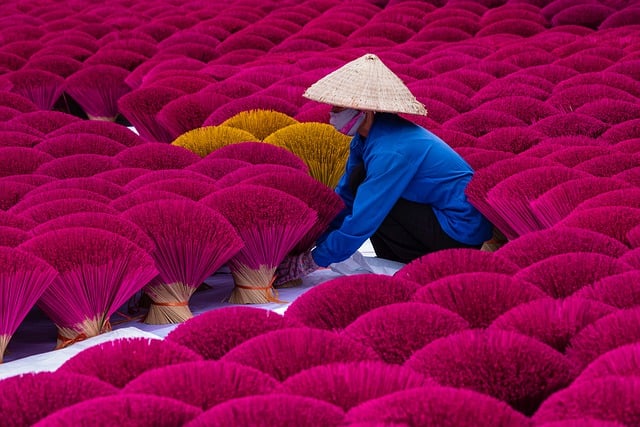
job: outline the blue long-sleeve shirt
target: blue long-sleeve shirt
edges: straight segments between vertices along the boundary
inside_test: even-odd
[[[430,205],[443,230],[452,238],[464,244],[479,245],[492,236],[492,226],[482,214],[468,202],[464,191],[473,174],[472,168],[446,143],[426,129],[396,115],[387,113],[376,113],[373,124],[366,139],[357,134],[351,141],[350,152],[345,171],[335,189],[345,203],[345,208],[329,229],[318,241],[312,255],[317,265],[324,266],[345,260],[358,250],[366,240],[374,234],[400,197],[413,202]],[[349,188],[349,176],[357,164],[363,164],[366,171],[366,178],[360,185],[355,196]]]

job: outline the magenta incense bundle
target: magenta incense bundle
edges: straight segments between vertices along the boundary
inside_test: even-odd
[[[229,172],[217,180],[216,183],[220,188],[229,187],[233,185],[241,183],[258,175],[275,173],[279,174],[284,173],[299,175],[301,169],[294,168],[280,164],[270,163],[260,163],[258,164],[250,164],[245,167],[239,167],[236,169]],[[213,160],[234,160],[232,159],[210,159]],[[202,160],[206,160],[210,157],[207,157]]]
[[[500,273],[482,272],[475,272],[448,275],[431,282],[417,291],[410,301],[438,305],[459,315],[467,321],[471,328],[485,328],[499,316],[512,308],[533,300],[543,298],[547,296],[541,289],[526,281],[515,276]]]
[[[43,192],[60,189],[79,189],[87,191],[91,191],[95,193],[106,197],[110,199],[114,199],[123,195],[127,192],[119,185],[106,180],[94,177],[77,177],[79,178],[51,179],[48,183],[43,183],[30,192],[30,196],[34,196]]]
[[[147,252],[129,240],[108,231],[84,227],[75,227],[51,231],[35,236],[18,247],[43,259],[53,266],[59,274],[39,299],[38,305],[48,315],[58,328],[58,348],[64,347],[77,341],[91,337],[110,330],[110,316],[132,296],[148,283],[158,272],[152,259]]]
[[[109,155],[91,154],[74,154],[67,156],[61,157],[51,160],[40,166],[36,169],[35,173],[52,176],[59,179],[73,178],[90,177],[102,172],[116,169],[122,166],[119,160],[114,157]]]
[[[84,120],[70,123],[61,127],[46,136],[53,137],[64,134],[91,133],[112,139],[128,147],[145,143],[146,141],[126,127],[112,122]]]
[[[179,325],[167,335],[166,340],[175,342],[188,348],[203,356],[205,359],[218,360],[234,347],[249,339],[267,332],[289,327],[283,316],[270,310],[248,306],[232,306],[208,311],[192,318]]]
[[[563,299],[544,298],[524,303],[511,309],[496,319],[488,328],[493,329],[498,329],[520,333],[536,339],[563,353],[572,337],[585,327],[599,319],[615,311],[615,307],[597,301],[576,297]]]
[[[116,215],[119,212],[110,207],[108,204],[93,200],[84,198],[63,198],[42,202],[30,207],[21,212],[20,215],[38,223],[42,223],[66,215],[81,212],[98,212]]]
[[[145,319],[146,324],[178,323],[193,317],[188,305],[191,296],[204,280],[216,271],[243,247],[243,241],[227,218],[220,212],[188,199],[184,200],[169,200],[163,199],[136,205],[121,214],[124,218],[133,222],[143,229],[155,244],[155,250],[152,255],[159,272],[158,276],[145,287],[145,291],[153,301]]]
[[[287,149],[273,144],[253,141],[245,141],[226,145],[215,150],[206,157],[211,158],[225,158],[241,160],[249,162],[253,164],[276,164],[290,167],[298,169],[303,172],[308,173],[309,168],[301,158]]]
[[[7,211],[20,202],[26,194],[37,186],[26,183],[0,179],[0,209]]]
[[[640,314],[640,310],[637,306],[627,309],[617,310],[595,321],[584,328],[575,335],[570,341],[566,349],[566,355],[578,368],[583,369],[599,357],[606,353],[623,345],[637,342],[637,338],[640,328],[638,321]]]
[[[628,251],[628,247],[614,238],[606,236],[598,232],[576,227],[553,227],[553,228],[537,231],[526,234],[508,242],[494,253],[517,265],[516,271],[552,256],[572,252],[584,252],[608,255],[616,258],[621,256]]]
[[[133,179],[124,185],[124,189],[130,192],[141,188],[146,185],[155,183],[160,181],[171,180],[187,180],[199,181],[204,184],[214,184],[216,183],[215,179],[191,170],[183,169],[159,169],[155,170],[148,170],[143,174]]]
[[[2,422],[8,427],[21,427],[32,426],[40,420],[57,411],[88,399],[118,394],[119,390],[112,385],[98,379],[74,373],[44,371],[13,376],[0,381],[0,411],[8,418]]]
[[[21,95],[30,100],[42,110],[51,110],[56,102],[63,93],[64,78],[51,72],[37,69],[20,69],[9,73],[6,77],[12,85],[10,90],[15,93]]]
[[[270,174],[264,174],[245,180],[244,183],[251,184],[263,185],[284,191],[304,201],[308,206],[316,211],[318,216],[316,221],[313,226],[294,248],[291,253],[299,254],[311,249],[315,244],[316,241],[327,228],[331,222],[344,208],[344,203],[334,190],[307,174],[303,173],[299,174],[285,173],[274,173]]]
[[[348,411],[344,420],[351,425],[371,426],[376,425],[436,425],[446,420],[448,425],[463,427],[516,427],[530,424],[529,418],[513,409],[507,404],[486,394],[462,388],[439,386],[427,386],[404,390],[364,402]]]
[[[44,260],[24,251],[8,247],[0,246],[0,363],[11,338],[26,316],[35,305],[41,296],[58,275],[57,271]],[[5,239],[0,237],[0,242]],[[8,227],[0,227],[1,230]]]
[[[78,133],[74,134],[63,134],[53,137],[48,137],[44,140],[36,145],[36,149],[43,151],[55,157],[61,157],[79,154],[94,154],[110,156],[114,156],[121,151],[127,148],[127,146],[112,139],[104,136],[90,133]]]
[[[135,338],[122,338],[102,343],[85,349],[71,357],[60,366],[56,372],[63,373],[72,373],[95,378],[121,389],[144,372],[170,365],[201,361],[202,357],[188,349],[178,344],[159,339],[154,339],[137,337]]]
[[[48,154],[33,148],[23,147],[10,147],[0,147],[0,156],[3,160],[0,166],[0,177],[33,173],[40,166],[55,158]]]
[[[567,387],[576,376],[575,367],[567,357],[550,347],[534,339],[518,333],[496,330],[484,330],[476,329],[461,332],[436,340],[419,350],[407,361],[406,366],[432,378],[441,385],[471,389],[499,399],[526,415],[532,415],[545,399],[561,388]]]
[[[203,427],[215,425],[249,425],[259,427],[266,427],[274,424],[285,426],[313,425],[319,427],[338,427],[343,424],[344,412],[336,406],[318,399],[274,393],[275,394],[249,396],[230,400],[220,404],[206,411],[184,426],[187,427]]]
[[[142,229],[132,222],[127,220],[120,216],[105,213],[93,212],[80,212],[78,213],[65,215],[51,220],[38,225],[31,230],[33,235],[39,235],[50,231],[73,227],[82,227],[95,228],[112,232],[128,239],[147,252],[150,253],[155,250],[155,246],[153,242]]]
[[[280,384],[274,378],[256,369],[235,363],[214,361],[196,361],[169,365],[148,370],[129,382],[121,391],[125,393],[142,394],[172,398],[205,410],[229,400],[249,396],[271,394]]]
[[[115,157],[124,167],[129,167],[144,168],[152,170],[167,169],[181,169],[195,163],[201,159],[198,155],[184,148],[175,145],[153,142],[149,142],[142,144],[130,147],[118,153]]]
[[[551,256],[520,269],[513,277],[536,286],[553,298],[562,298],[570,296],[580,289],[608,276],[619,274],[633,270],[632,267],[615,257],[598,253],[580,252],[568,252]]]
[[[620,309],[631,308],[640,304],[640,272],[637,268],[624,273],[607,276],[588,286],[586,286],[577,291],[573,296],[601,302],[610,306],[615,307]],[[625,261],[621,257],[620,261]]]
[[[110,202],[109,206],[121,212],[123,212],[139,204],[161,200],[189,200],[189,198],[174,192],[148,189],[143,189],[139,190],[133,190],[129,193],[115,199]]]
[[[377,354],[369,348],[356,342],[345,336],[325,330],[305,327],[294,327],[267,332],[252,338],[240,344],[232,349],[219,360],[226,362],[234,362],[255,368],[270,375],[279,381],[283,381],[295,374],[312,367],[337,362],[351,362],[371,360],[379,360]]]
[[[362,361],[358,362],[332,363],[313,367],[291,376],[285,380],[277,391],[281,393],[310,397],[325,401],[340,407],[346,411],[366,401],[407,389],[412,388],[437,385],[433,380],[405,367],[385,363],[378,361]]]
[[[19,214],[32,207],[47,202],[62,199],[85,199],[99,202],[105,204],[109,204],[111,200],[107,197],[91,191],[75,188],[60,188],[47,191],[37,192],[12,206],[8,211],[15,214]]]
[[[208,156],[203,158],[197,162],[185,168],[185,170],[194,171],[207,176],[215,180],[219,179],[231,172],[243,167],[252,165],[252,163],[242,160],[223,158],[211,158]]]
[[[587,366],[574,381],[574,384],[591,381],[595,379],[603,378],[611,376],[624,377],[635,377],[640,370],[640,358],[638,357],[639,343],[630,343],[618,347],[600,356]]]
[[[445,308],[433,304],[413,302],[402,302],[380,306],[361,315],[344,329],[343,334],[360,343],[371,348],[387,363],[401,365],[411,357],[413,353],[434,340],[469,328],[469,323],[459,315]]]
[[[0,247],[7,246],[5,247],[14,248],[18,246],[27,240],[31,237],[31,233],[14,227],[4,226],[0,226]]]
[[[364,274],[338,277],[325,282],[309,290],[295,300],[289,307],[285,313],[285,319],[292,324],[334,331],[341,331],[361,315],[378,307],[394,303],[407,302],[421,286],[413,282],[395,277],[370,273]]]
[[[115,65],[101,65],[88,65],[65,78],[64,89],[82,108],[90,120],[115,121],[119,113],[118,106],[118,99],[132,90],[124,81],[129,74],[127,70]]]
[[[602,378],[598,378],[591,381],[582,381],[555,393],[546,400],[532,418],[537,424],[542,425],[547,422],[566,422],[573,419],[589,419],[596,420],[599,424],[614,427],[618,425],[632,425],[638,421],[637,415],[640,410],[640,404],[637,398],[637,394],[640,387],[640,380],[634,377],[609,376]]]
[[[87,420],[98,425],[129,425],[133,427],[142,427],[150,425],[171,427],[186,425],[189,421],[201,414],[201,410],[191,405],[173,399],[154,396],[130,394],[115,394],[110,396],[93,398],[64,408],[53,413],[40,421],[37,425],[43,426],[60,427],[71,425],[80,425]]]
[[[141,137],[146,140],[152,142],[161,142],[168,143],[173,140],[172,134],[163,126],[157,121],[156,116],[161,109],[169,102],[182,96],[184,92],[176,89],[157,86],[140,87],[132,91],[123,96],[118,99],[118,110],[136,129]]]
[[[8,123],[17,124],[25,124],[45,134],[56,131],[60,128],[72,123],[79,122],[83,119],[61,111],[39,110],[41,111],[30,112],[19,115],[11,119]]]
[[[262,186],[239,184],[216,191],[203,198],[200,202],[221,212],[235,228],[245,245],[229,261],[229,267],[233,276],[235,285],[229,300],[232,303],[262,303],[279,301],[272,286],[276,269],[286,256],[309,230],[317,218],[316,212],[299,199],[282,191]]]
[[[428,254],[409,263],[396,272],[394,276],[415,282],[423,286],[443,277],[455,274],[481,272],[508,274],[515,274],[518,270],[518,266],[506,258],[496,253],[463,248],[464,249],[448,249]]]

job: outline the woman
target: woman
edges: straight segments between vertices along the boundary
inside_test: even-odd
[[[473,175],[473,170],[453,149],[431,132],[399,116],[398,113],[426,115],[426,111],[400,79],[373,54],[366,54],[321,79],[310,87],[303,95],[307,98],[332,105],[330,123],[340,131],[353,137],[346,169],[336,189],[347,206],[323,236],[317,241],[314,251],[286,259],[278,269],[277,284],[304,276],[317,269],[346,259],[358,250],[366,240],[370,239],[377,256],[391,260],[407,263],[428,253],[449,248],[480,248],[492,235],[492,225],[467,199],[464,192]]]

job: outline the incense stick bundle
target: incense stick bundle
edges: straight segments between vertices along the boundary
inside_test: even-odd
[[[109,318],[114,312],[158,273],[153,261],[147,252],[126,238],[108,231],[84,227],[73,227],[48,232],[34,237],[18,247],[43,259],[53,266],[60,273],[41,297],[38,304],[42,309],[54,322],[58,329],[58,348],[66,347],[78,341],[111,330]]]
[[[217,270],[241,249],[243,245],[241,238],[223,214],[202,204],[189,200],[169,200],[163,199],[135,205],[122,213],[123,217],[133,222],[143,229],[153,241],[156,247],[152,255],[160,274],[145,287],[145,291],[153,301],[145,319],[145,323],[154,324],[179,323],[193,317],[188,305],[189,299],[204,280]]]
[[[277,267],[313,225],[317,218],[316,212],[298,198],[279,190],[262,186],[238,184],[215,192],[199,201],[221,212],[233,225],[244,242],[244,247],[228,261],[235,283],[230,302],[239,304],[254,303],[277,302],[272,285],[275,278],[274,274]]]

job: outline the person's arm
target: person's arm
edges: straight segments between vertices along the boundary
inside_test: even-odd
[[[362,157],[362,143],[359,137],[355,137],[351,142],[349,155],[345,167],[345,171],[341,177],[334,191],[340,196],[345,206],[340,213],[332,220],[327,229],[316,241],[316,245],[322,243],[332,231],[340,228],[345,218],[351,214],[353,205],[354,197],[350,184],[350,177],[355,167],[363,162]]]
[[[318,265],[323,266],[342,261],[356,252],[369,237],[375,233],[402,194],[418,168],[418,159],[409,159],[401,153],[390,151],[372,156],[368,163],[367,176],[363,183],[359,186],[357,193],[353,199],[351,213],[345,217],[340,228],[329,233],[323,241],[318,243],[312,254],[314,260]]]

